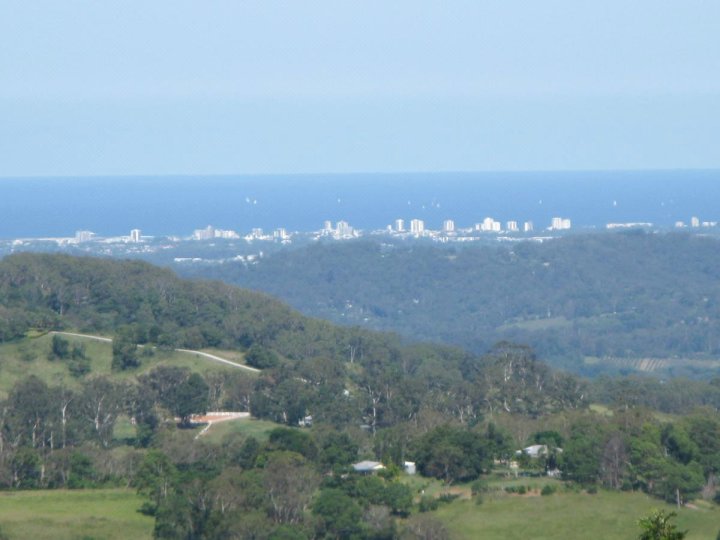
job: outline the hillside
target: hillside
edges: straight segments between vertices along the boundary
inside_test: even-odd
[[[494,247],[483,246],[453,247],[417,243],[378,243],[367,241],[314,245],[305,249],[277,252],[252,265],[232,263],[192,270],[196,274],[223,280],[278,296],[303,312],[343,324],[354,324],[369,328],[395,331],[412,338],[454,344],[480,354],[502,339],[530,345],[551,364],[585,374],[647,372],[677,375],[702,376],[720,372],[720,247],[718,239],[685,234],[649,234],[634,231],[568,237],[539,244],[526,242]]]
[[[64,497],[46,490],[88,490],[108,497],[67,523],[68,535],[106,534],[107,526],[92,519],[113,498],[121,503],[111,522],[132,524],[138,535],[146,534],[151,523],[130,511],[153,517],[155,538],[404,538],[409,531],[421,538],[475,537],[489,514],[503,516],[494,532],[499,538],[519,526],[526,498],[547,491],[539,504],[553,513],[542,528],[561,539],[570,530],[557,507],[578,509],[578,527],[584,527],[593,507],[609,513],[622,506],[625,515],[608,530],[630,532],[651,504],[639,491],[660,500],[691,502],[704,510],[695,517],[683,511],[682,520],[700,534],[712,529],[720,498],[715,481],[720,468],[720,420],[716,412],[720,386],[701,382],[673,387],[602,378],[591,390],[585,382],[544,366],[530,348],[502,341],[480,357],[448,346],[405,343],[395,336],[312,320],[265,296],[220,283],[191,282],[144,263],[46,255],[19,255],[0,260],[0,304],[5,322],[0,350],[0,489],[14,490],[4,504],[33,507],[33,500],[43,502],[37,527],[7,517],[7,534],[43,537],[56,524],[67,500],[81,500],[82,495]],[[203,434],[192,416],[214,410],[248,411],[256,418],[222,423]],[[202,360],[197,354],[175,350],[192,346],[259,367],[260,373]],[[385,469],[372,476],[355,473],[352,464],[366,459],[382,461]],[[533,458],[516,450],[534,444],[547,447],[547,454]],[[589,396],[595,394],[610,405],[589,407]],[[402,472],[406,460],[416,463],[417,476]],[[549,480],[545,472],[560,467],[562,480]],[[611,494],[588,498],[600,488]],[[647,410],[654,405],[673,415]],[[123,490],[118,487],[132,487],[140,497]],[[103,337],[78,337],[76,331]]]

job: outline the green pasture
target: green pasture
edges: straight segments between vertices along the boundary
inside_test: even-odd
[[[560,491],[552,495],[541,497],[536,490],[522,496],[495,491],[485,495],[481,504],[476,504],[475,500],[459,499],[449,504],[440,506],[435,515],[445,523],[453,539],[514,540],[576,540],[580,538],[591,538],[595,540],[635,539],[640,531],[636,522],[656,508],[678,511],[677,523],[680,528],[690,530],[686,540],[715,539],[720,529],[720,508],[712,504],[700,502],[693,508],[677,509],[640,493],[635,493],[600,491],[596,494],[564,492],[559,484]],[[536,484],[550,483],[543,479]],[[529,484],[521,481],[512,483]]]
[[[134,491],[125,489],[95,489],[93,490],[48,490],[0,492],[0,526],[4,534],[11,540],[19,539],[48,540],[105,539],[131,540],[151,539],[154,522],[153,518],[145,516],[137,511],[143,501]]]

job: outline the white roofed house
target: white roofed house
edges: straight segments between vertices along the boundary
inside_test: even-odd
[[[386,468],[382,463],[375,461],[363,461],[353,464],[353,469],[357,472],[363,474],[373,474],[377,472]]]

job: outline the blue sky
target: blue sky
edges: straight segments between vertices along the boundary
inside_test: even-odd
[[[720,1],[586,1],[572,0],[520,1],[269,1],[27,1],[3,0],[0,13],[0,176],[135,174],[230,174],[394,171],[685,168],[720,168]]]

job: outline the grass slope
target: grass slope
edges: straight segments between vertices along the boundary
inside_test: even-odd
[[[142,515],[137,510],[144,501],[134,491],[122,489],[100,489],[96,490],[51,490],[0,492],[0,526],[9,539],[60,540],[99,538],[111,540],[130,539],[138,540],[151,538],[154,523],[153,518]]]
[[[594,495],[582,493],[559,493],[549,496],[533,496],[503,495],[487,498],[480,506],[469,500],[458,500],[449,505],[441,506],[436,515],[445,522],[453,539],[516,540],[576,540],[580,538],[591,538],[595,540],[615,540],[621,538],[636,538],[640,531],[636,522],[656,508],[672,511],[676,509],[641,493],[630,493],[601,491]],[[700,502],[697,509],[683,508],[678,511],[677,523],[680,528],[689,530],[687,540],[714,539],[720,529],[720,510],[716,506],[706,505]]]
[[[68,369],[68,362],[59,360],[49,361],[47,357],[51,347],[52,336],[48,334],[0,344],[0,397],[5,397],[17,381],[31,375],[36,375],[48,384],[65,384],[71,387],[78,387],[78,380],[71,375]],[[91,360],[91,371],[86,377],[97,375],[111,376],[115,379],[127,379],[148,371],[160,365],[171,365],[188,368],[193,371],[203,374],[214,371],[239,370],[237,368],[207,359],[195,354],[154,349],[152,356],[144,356],[142,348],[139,352],[142,364],[138,369],[116,372],[111,371],[112,351],[112,344],[86,338],[62,336],[71,343],[84,343],[86,350],[86,356]],[[235,352],[232,357],[213,351],[208,351],[233,361],[242,361],[242,353]],[[250,372],[243,372],[250,376],[255,376]]]

